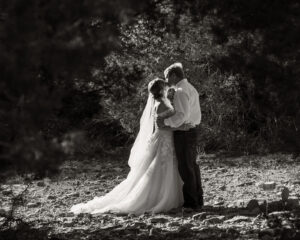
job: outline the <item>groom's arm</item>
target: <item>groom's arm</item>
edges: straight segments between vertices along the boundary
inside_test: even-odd
[[[172,128],[177,128],[183,124],[184,124],[187,119],[188,119],[190,110],[189,103],[189,97],[186,93],[181,90],[183,89],[180,89],[176,91],[174,98],[174,107],[176,112],[173,116],[169,118],[164,120],[164,124],[167,126],[174,127]]]

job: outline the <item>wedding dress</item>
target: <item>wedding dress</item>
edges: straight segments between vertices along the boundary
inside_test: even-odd
[[[131,213],[138,215],[148,212],[154,213],[165,212],[173,208],[180,207],[184,202],[182,188],[183,182],[179,174],[173,140],[173,132],[157,128],[154,120],[156,116],[167,118],[169,114],[169,110],[157,115],[156,108],[157,102],[149,95],[147,103],[140,121],[140,131],[131,150],[129,161],[130,171],[126,179],[119,184],[110,192],[103,196],[96,197],[92,200],[85,203],[80,203],[71,207],[71,211],[75,214],[84,213],[99,214],[107,212],[126,213]]]

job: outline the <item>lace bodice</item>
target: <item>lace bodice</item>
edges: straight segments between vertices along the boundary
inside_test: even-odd
[[[161,118],[165,119],[171,116],[172,116],[173,112],[173,110],[169,109],[165,111],[160,113],[156,113],[158,112],[156,111],[153,112],[155,121],[158,117]],[[158,127],[156,121],[154,123],[154,131],[152,132],[157,131],[167,131],[159,128]]]

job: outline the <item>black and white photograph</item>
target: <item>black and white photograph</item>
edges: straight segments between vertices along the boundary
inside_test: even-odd
[[[231,240],[300,240],[300,0],[41,0],[0,0],[0,240],[166,240],[180,239]]]

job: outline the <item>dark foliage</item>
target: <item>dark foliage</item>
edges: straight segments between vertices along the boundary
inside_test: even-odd
[[[47,165],[53,165],[53,169],[57,168],[63,158],[57,155],[65,149],[61,149],[61,140],[53,139],[46,139],[41,129],[57,113],[68,115],[69,121],[74,120],[69,128],[80,125],[80,120],[90,117],[93,113],[97,112],[95,104],[95,94],[90,92],[82,99],[85,94],[74,91],[74,79],[90,79],[90,71],[92,67],[103,63],[103,59],[111,50],[119,48],[118,36],[119,32],[118,25],[123,22],[128,22],[134,15],[143,10],[151,11],[152,7],[147,1],[83,1],[79,0],[57,1],[30,1],[17,0],[7,1],[3,0],[0,6],[1,15],[0,32],[0,49],[1,53],[0,62],[1,74],[0,93],[1,117],[0,128],[0,151],[1,171],[4,166],[16,167],[23,171],[34,170],[43,175]],[[67,100],[71,93],[76,94]],[[85,108],[84,104],[89,104],[89,108]],[[74,105],[78,106],[70,110]],[[48,158],[50,162],[44,160]]]
[[[300,23],[300,3],[296,0],[260,1],[232,0],[220,1],[192,0],[186,1],[186,8],[191,10],[192,15],[203,17],[208,16],[212,18],[211,31],[214,35],[216,44],[222,44],[226,54],[220,55],[215,55],[213,61],[216,66],[224,72],[238,73],[246,76],[241,84],[242,88],[241,96],[249,111],[243,116],[246,120],[246,129],[249,134],[256,134],[263,129],[262,137],[276,144],[271,146],[276,149],[285,147],[290,150],[299,151],[300,137],[299,133],[300,119],[299,111],[300,107],[300,84],[299,80],[300,76],[299,68],[300,60],[299,55],[300,43],[299,39]],[[253,82],[253,88],[249,88],[249,82]]]

